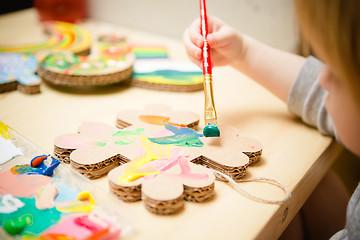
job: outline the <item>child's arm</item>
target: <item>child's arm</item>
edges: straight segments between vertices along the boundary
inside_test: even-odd
[[[211,50],[212,62],[214,66],[230,65],[242,72],[266,88],[285,102],[286,102],[291,87],[296,77],[305,61],[305,58],[283,51],[272,48],[254,39],[239,33],[218,19],[211,16],[208,20],[209,33],[207,39]],[[200,20],[196,19],[187,29],[184,34],[183,41],[190,60],[201,67],[201,49],[203,42],[200,32]]]
[[[268,46],[256,40],[245,35],[242,36],[244,49],[242,57],[236,59],[230,65],[237,69],[267,89],[286,103],[290,89],[306,59],[300,56],[276,49]]]

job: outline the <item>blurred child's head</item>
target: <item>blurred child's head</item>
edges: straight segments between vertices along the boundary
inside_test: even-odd
[[[295,7],[301,31],[306,42],[307,41],[318,58],[325,62],[327,66],[320,77],[320,83],[329,93],[325,103],[326,108],[333,120],[339,137],[346,147],[355,153],[360,157],[360,17],[359,13],[360,7],[360,0],[295,0]]]

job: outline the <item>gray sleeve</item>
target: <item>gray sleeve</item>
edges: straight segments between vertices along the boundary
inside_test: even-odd
[[[346,224],[344,229],[338,232],[334,235],[332,236],[330,240],[359,240],[360,238],[360,185],[359,183],[349,202],[347,210],[346,220]]]
[[[309,57],[301,69],[291,89],[290,90],[287,102],[289,111],[298,116],[308,125],[318,128],[320,132],[326,135],[335,136],[335,129],[331,118],[326,111],[324,107],[324,100],[328,92],[320,86],[318,79],[320,73],[324,66],[324,64],[314,57]]]

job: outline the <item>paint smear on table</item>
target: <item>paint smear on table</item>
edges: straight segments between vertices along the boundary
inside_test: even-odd
[[[75,216],[70,216],[64,219],[58,224],[53,226],[40,235],[44,239],[89,239],[87,240],[96,239],[101,239],[114,240],[119,238],[120,230],[111,223],[95,214],[87,214],[89,215]]]
[[[3,226],[5,221],[13,220],[18,218],[26,214],[31,214],[33,218],[33,224],[25,226],[20,235],[31,235],[38,234],[42,232],[46,229],[55,224],[59,221],[61,213],[54,208],[44,210],[40,210],[36,208],[35,203],[35,198],[19,198],[25,205],[14,212],[10,214],[0,214],[0,225]]]
[[[55,199],[55,203],[57,203],[69,201],[76,199],[78,195],[78,192],[77,192],[71,188],[67,186],[62,184],[57,184],[59,185],[56,185],[58,190],[58,194]]]
[[[36,203],[36,207],[39,209],[47,209],[55,207],[54,200],[58,193],[58,191],[55,185],[56,184],[49,184],[41,188],[35,196]]]
[[[10,136],[8,130],[8,126],[2,122],[0,120],[0,137],[2,137],[6,139],[10,139]]]
[[[12,174],[10,170],[8,170],[0,173],[0,194],[10,194],[16,197],[30,197],[36,195],[37,191],[48,184],[52,182],[52,179],[49,177],[41,175],[16,175]]]

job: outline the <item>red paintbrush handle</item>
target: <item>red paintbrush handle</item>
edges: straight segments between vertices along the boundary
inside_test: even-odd
[[[210,46],[209,46],[207,41],[208,27],[207,21],[206,4],[205,0],[199,0],[200,2],[200,7],[201,33],[203,37],[204,41],[204,45],[202,51],[203,61],[202,59],[203,72],[204,76],[206,74],[212,74],[212,70],[210,52]]]

